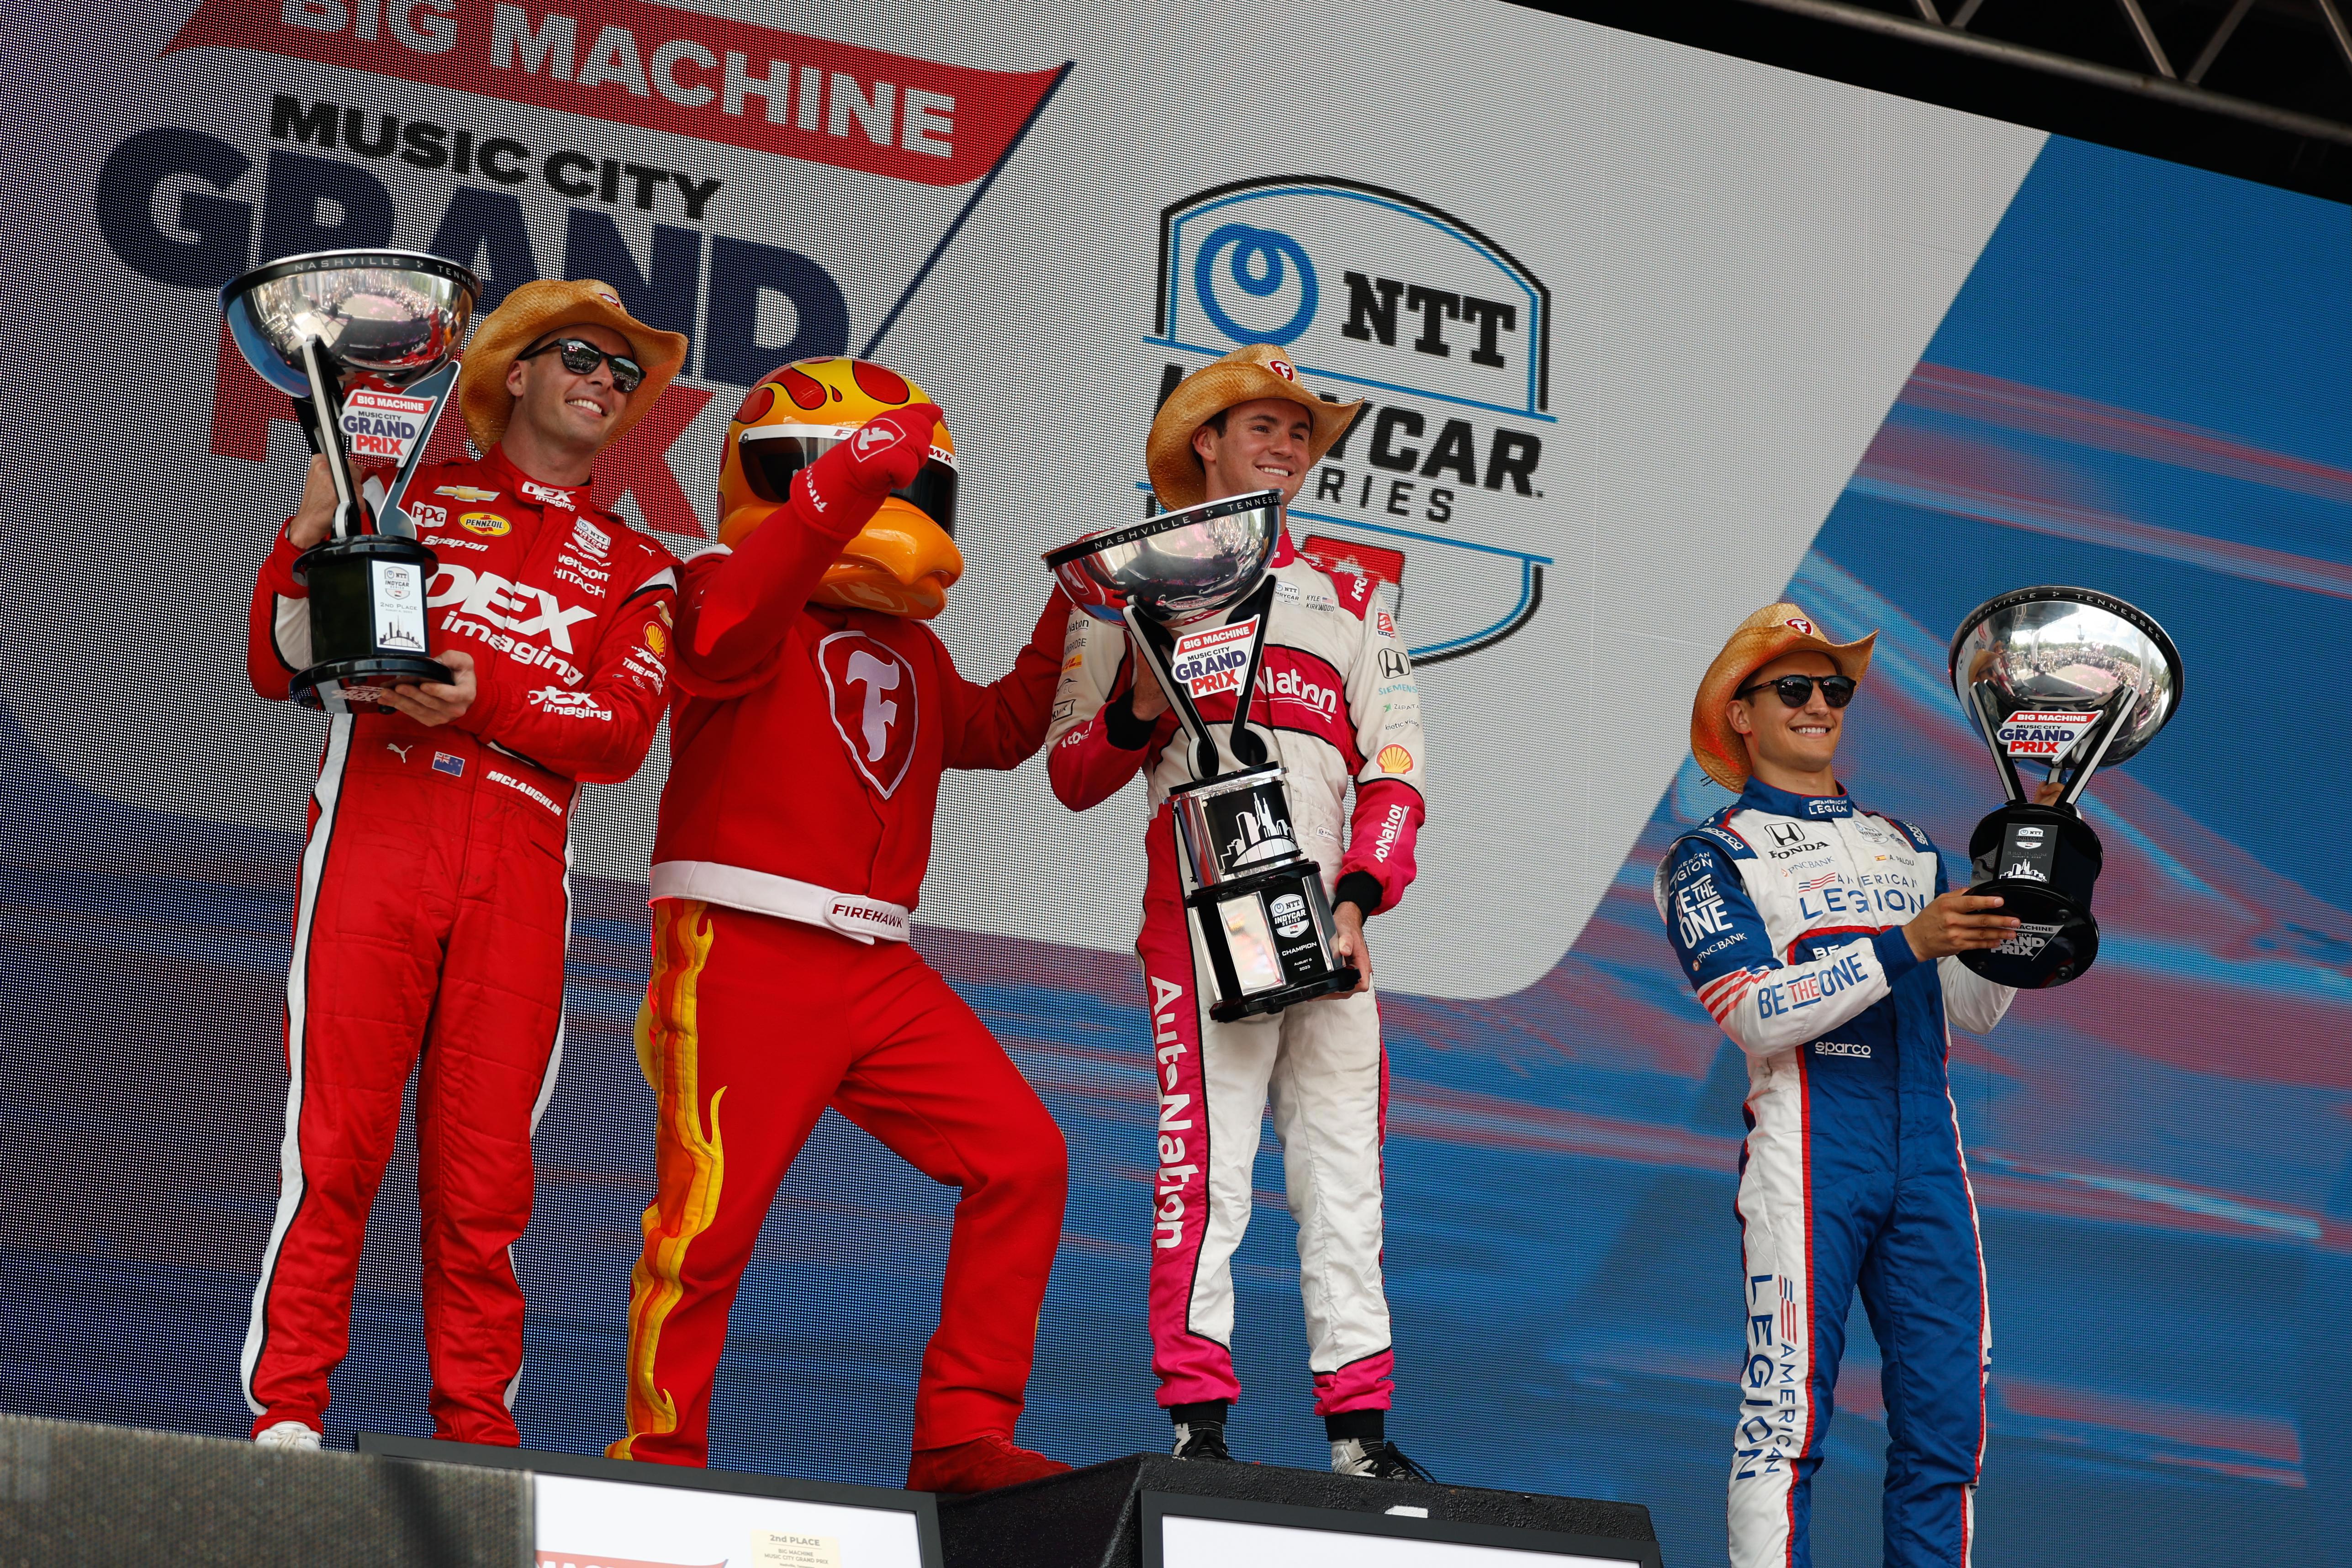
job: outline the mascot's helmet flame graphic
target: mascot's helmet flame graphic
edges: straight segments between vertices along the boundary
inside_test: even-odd
[[[791,484],[800,469],[884,411],[930,401],[922,391],[897,372],[872,361],[845,357],[799,360],[778,369],[754,385],[730,422],[719,481],[719,542],[732,548],[791,499]],[[929,459],[911,485],[893,492],[826,572],[814,601],[916,619],[936,615],[964,565],[954,540],[958,476],[952,438],[943,422],[934,428]]]

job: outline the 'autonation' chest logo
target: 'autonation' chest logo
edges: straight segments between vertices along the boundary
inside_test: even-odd
[[[1550,292],[1509,253],[1462,220],[1404,193],[1333,179],[1280,178],[1216,187],[1167,207],[1160,217],[1159,298],[1151,344],[1166,351],[1158,394],[1162,401],[1185,373],[1242,344],[1270,343],[1286,350],[1305,382],[1328,397],[1369,400],[1349,432],[1329,450],[1291,510],[1308,552],[1398,582],[1409,557],[1417,595],[1407,626],[1424,665],[1491,647],[1528,623],[1542,601],[1545,454],[1556,423],[1549,411]]]

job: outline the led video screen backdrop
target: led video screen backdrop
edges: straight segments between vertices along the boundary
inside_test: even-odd
[[[938,624],[969,674],[1005,670],[1046,589],[1040,551],[1143,510],[1142,438],[1170,378],[1244,341],[1282,343],[1311,382],[1371,403],[1299,499],[1292,526],[1397,566],[1432,747],[1421,881],[1372,930],[1393,1073],[1388,1247],[1404,1446],[1447,1479],[1648,1501],[1672,1562],[1717,1560],[1742,1326],[1733,1195],[1744,1073],[1675,971],[1648,886],[1671,834],[1727,803],[1685,756],[1688,694],[1730,626],[1786,590],[1842,638],[1883,630],[1843,760],[1863,803],[1926,826],[1952,860],[1998,787],[1944,680],[1944,643],[1965,609],[2012,586],[2074,581],[2130,599],[2168,625],[2189,667],[2180,717],[2089,805],[2107,852],[2097,968],[1954,1047],[1953,1082],[1981,1207],[1995,1341],[1981,1537],[1987,1562],[2352,1561],[2352,873],[2336,669],[2352,628],[2352,222],[2328,204],[1497,4],[1337,5],[651,4],[635,0],[185,0],[107,14],[37,5],[10,19],[1,462],[6,1030],[0,1249],[12,1309],[0,1406],[241,1436],[236,1357],[275,1200],[284,983],[303,805],[325,721],[252,697],[240,649],[252,573],[300,485],[299,431],[222,337],[217,286],[273,256],[391,242],[467,262],[497,299],[530,277],[595,277],[695,345],[685,374],[598,471],[604,495],[683,554],[711,534],[719,440],[746,386],[791,357],[862,351],[903,370],[945,406],[963,463],[963,578]],[[1134,935],[1143,872],[1141,790],[1074,817],[1030,765],[949,782],[919,941],[1003,1040],[1069,1135],[1074,1190],[1023,1437],[1080,1463],[1164,1442],[1143,1328],[1155,1107]],[[590,1452],[620,1432],[626,1281],[651,1182],[652,1107],[628,1036],[646,970],[646,868],[661,748],[634,783],[590,789],[578,830],[565,1061],[538,1140],[539,1200],[517,1260],[531,1311],[518,1418],[528,1444]],[[830,1115],[775,1206],[737,1311],[713,1422],[717,1464],[895,1485],[951,1199]],[[404,1137],[377,1205],[328,1433],[425,1430],[413,1143]],[[1322,1464],[1271,1133],[1242,1259],[1236,1447],[1254,1458]],[[1873,1555],[1885,1426],[1859,1312],[1814,1523],[1824,1561]]]

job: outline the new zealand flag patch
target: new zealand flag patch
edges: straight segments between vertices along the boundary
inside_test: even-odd
[[[455,778],[463,778],[466,763],[464,758],[445,752],[436,751],[434,755],[432,765],[434,770]]]

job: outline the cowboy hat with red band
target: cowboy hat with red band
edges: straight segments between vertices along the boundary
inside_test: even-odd
[[[506,385],[509,370],[523,351],[566,328],[601,325],[623,336],[646,373],[643,382],[625,401],[604,444],[617,440],[650,410],[686,361],[688,340],[683,334],[650,327],[632,317],[610,286],[599,280],[536,280],[520,285],[478,327],[462,360],[458,398],[475,448],[487,454],[504,435],[516,400]]]
[[[1185,378],[1169,396],[1153,421],[1147,444],[1147,470],[1160,502],[1169,509],[1181,509],[1205,500],[1205,470],[1192,444],[1194,434],[1216,415],[1243,403],[1271,398],[1289,400],[1307,409],[1314,421],[1307,462],[1311,468],[1344,434],[1363,406],[1362,400],[1341,403],[1326,402],[1299,382],[1297,371],[1281,350],[1268,344],[1241,348]]]
[[[1825,638],[1816,622],[1793,602],[1782,601],[1760,609],[1743,621],[1707,669],[1694,701],[1690,727],[1691,753],[1709,778],[1736,792],[1745,789],[1751,767],[1744,738],[1732,727],[1727,710],[1729,702],[1759,669],[1793,652],[1817,652],[1829,657],[1839,674],[1858,681],[1869,666],[1876,632],[1851,643],[1838,643]]]

